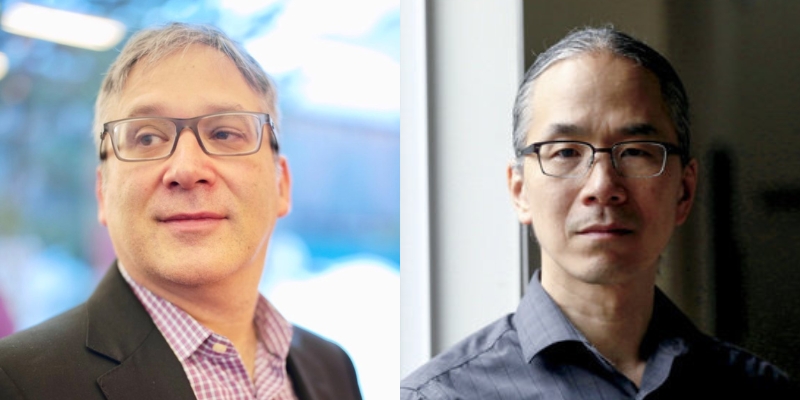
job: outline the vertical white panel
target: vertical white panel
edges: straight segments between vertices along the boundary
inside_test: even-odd
[[[401,343],[400,351],[401,376],[405,376],[431,357],[431,346],[430,257],[428,171],[428,135],[427,104],[425,6],[424,0],[402,0],[401,5],[401,171]]]
[[[519,227],[511,206],[506,184],[505,169],[512,155],[511,136],[513,102],[523,70],[522,45],[522,3],[517,0],[430,0],[428,5],[429,107],[430,129],[431,207],[430,212],[432,228],[431,255],[433,352],[439,352],[483,326],[516,308],[521,295]],[[402,134],[409,134],[404,124]]]

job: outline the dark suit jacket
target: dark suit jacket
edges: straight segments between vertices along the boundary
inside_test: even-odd
[[[114,264],[87,302],[40,325],[0,340],[0,400],[18,399],[195,399],[194,393],[180,363],[159,331]],[[347,399],[362,399],[352,363],[346,353],[336,345],[295,326],[286,368],[293,382],[295,392],[300,400]]]

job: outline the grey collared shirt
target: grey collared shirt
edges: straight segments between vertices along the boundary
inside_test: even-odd
[[[777,368],[745,351],[702,334],[660,291],[656,289],[653,316],[641,347],[641,353],[647,360],[640,388],[614,368],[572,324],[541,286],[537,270],[515,314],[508,315],[475,333],[453,347],[440,354],[401,381],[400,392],[402,400],[424,399],[433,400],[478,399],[483,400],[544,399],[548,400],[605,399],[742,398],[800,398],[791,395],[787,376]]]

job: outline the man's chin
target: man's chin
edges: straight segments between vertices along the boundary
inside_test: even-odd
[[[163,285],[168,286],[197,287],[215,284],[222,281],[236,272],[237,268],[228,262],[215,262],[207,258],[203,259],[198,259],[194,257],[188,257],[180,260],[164,261],[149,269],[147,273],[153,281],[159,281]]]
[[[644,266],[630,260],[614,259],[605,258],[599,260],[595,259],[588,262],[582,267],[572,269],[572,275],[579,280],[587,284],[602,285],[616,285],[625,283],[636,277],[651,276],[650,267]]]

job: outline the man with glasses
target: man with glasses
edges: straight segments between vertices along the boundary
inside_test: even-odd
[[[647,45],[611,27],[578,29],[538,56],[522,82],[515,104],[513,142],[516,156],[507,170],[508,187],[520,222],[530,226],[541,248],[541,268],[535,273],[516,312],[484,328],[433,359],[401,382],[401,399],[568,399],[791,398],[785,373],[745,351],[702,334],[655,286],[660,259],[675,228],[687,219],[696,193],[698,166],[689,151],[688,103],[682,83],[668,61]]]
[[[276,89],[262,68],[236,43],[212,27],[175,24],[140,32],[131,38],[106,75],[96,102],[95,133],[100,158],[96,190],[99,220],[108,230],[118,258],[86,303],[43,324],[0,341],[0,399],[253,399],[361,399],[352,362],[339,347],[287,322],[257,290],[275,221],[290,209],[290,175],[286,159],[278,153]]]

